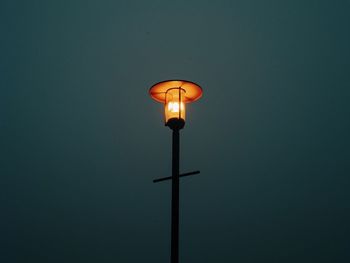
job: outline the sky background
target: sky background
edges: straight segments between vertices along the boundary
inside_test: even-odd
[[[154,83],[168,79],[184,79],[196,82],[204,88],[203,98],[187,107],[187,126],[181,133],[181,172],[200,170],[202,174],[181,179],[180,259],[182,263],[281,262],[285,263],[334,262],[350,262],[350,256],[350,117],[349,99],[350,95],[350,1],[295,0],[285,1],[232,0],[228,1],[82,1],[2,1],[0,6],[0,262],[73,263],[146,262],[159,263],[170,262],[170,182],[153,184],[152,179],[171,175],[171,132],[163,123],[163,107],[149,98],[148,90]]]

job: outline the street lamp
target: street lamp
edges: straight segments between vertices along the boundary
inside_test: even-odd
[[[192,82],[183,80],[169,80],[167,81],[160,82],[152,86],[149,91],[150,96],[155,100],[164,104],[165,118],[165,125],[172,129],[172,176],[156,179],[152,182],[158,182],[168,180],[172,180],[172,203],[171,230],[171,263],[179,263],[179,177],[193,175],[201,172],[197,171],[181,174],[179,172],[179,145],[180,138],[179,130],[183,128],[185,124],[185,112],[186,114],[185,104],[193,102],[199,99],[202,95],[202,90],[200,86]]]

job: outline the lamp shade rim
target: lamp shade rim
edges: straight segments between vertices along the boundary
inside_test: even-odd
[[[201,87],[197,84],[193,82],[185,80],[166,80],[157,83],[152,86],[149,91],[150,96],[156,101],[158,102],[165,103],[166,98],[166,94],[169,89],[176,89],[181,88],[184,92],[183,102],[188,103],[193,102],[199,99],[202,95],[203,91]]]

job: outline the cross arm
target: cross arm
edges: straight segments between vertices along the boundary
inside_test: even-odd
[[[193,175],[198,174],[201,172],[199,171],[192,171],[194,172],[183,173],[185,174],[180,174],[179,177],[183,177]],[[153,182],[155,183],[167,180],[171,180],[172,178],[172,176],[167,177],[160,178],[153,180]]]

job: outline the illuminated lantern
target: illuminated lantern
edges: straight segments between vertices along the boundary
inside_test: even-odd
[[[186,103],[190,103],[195,101],[199,99],[202,95],[202,88],[198,85],[192,82],[183,80],[169,80],[167,81],[159,82],[151,87],[149,92],[151,97],[155,100],[164,104],[165,116],[165,125],[170,127],[172,129],[181,129],[184,127],[186,115]]]

